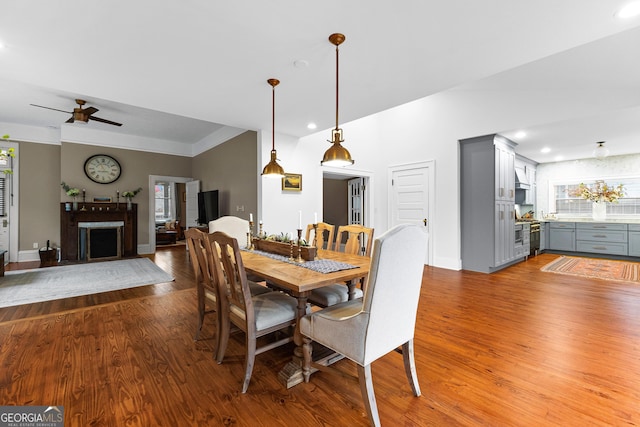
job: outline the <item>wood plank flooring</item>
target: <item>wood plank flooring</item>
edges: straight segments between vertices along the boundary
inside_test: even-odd
[[[544,273],[538,270],[558,255],[544,254],[492,275],[425,267],[415,342],[416,362],[423,397],[414,398],[404,375],[401,354],[387,355],[373,364],[374,384],[383,426],[579,426],[640,425],[640,287],[625,283]],[[199,342],[193,342],[196,320],[192,272],[183,247],[161,248],[151,259],[176,278],[175,282],[64,300],[0,309],[0,405],[64,405],[66,426],[368,426],[358,384],[326,373],[314,373],[310,382],[287,390],[277,382],[277,372],[290,359],[291,347],[283,347],[258,356],[248,394],[240,394],[243,365],[242,335],[231,340],[226,362],[218,366],[212,356],[214,324],[208,319]],[[343,369],[356,372],[347,360],[338,362]]]

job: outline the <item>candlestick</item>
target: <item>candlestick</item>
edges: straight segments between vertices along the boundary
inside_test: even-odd
[[[314,234],[313,247],[316,248],[316,259],[320,259],[319,252],[319,250],[322,248],[318,248],[317,243],[318,239],[317,241],[318,226],[317,222],[313,224],[314,232]]]
[[[258,237],[262,239],[263,237],[263,224],[261,220],[259,223],[259,232]]]
[[[253,229],[253,224],[252,215],[250,216],[249,227],[249,232],[247,233],[248,237],[247,249],[252,250],[256,249],[253,243],[253,233],[252,235]]]
[[[298,263],[303,263],[304,261],[301,256],[301,242],[302,230],[303,229],[299,228],[297,230],[298,240],[297,238],[298,250],[298,255],[296,261]]]

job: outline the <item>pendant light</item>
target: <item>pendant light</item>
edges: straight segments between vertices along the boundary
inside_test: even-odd
[[[324,154],[323,160],[321,161],[321,165],[328,166],[344,166],[351,165],[354,163],[348,150],[340,144],[344,142],[343,137],[342,130],[339,126],[339,117],[338,113],[339,99],[339,45],[345,41],[345,35],[338,33],[336,33],[329,36],[329,41],[336,46],[336,127],[332,131],[332,140],[328,141],[333,144]]]
[[[272,86],[272,149],[270,155],[270,159],[269,163],[265,166],[263,170],[262,175],[271,177],[280,178],[284,176],[284,170],[277,162],[277,156],[275,148],[275,88],[280,82],[279,80],[271,78],[266,81]]]
[[[593,155],[596,159],[601,160],[608,156],[610,151],[606,148],[604,146],[605,141],[604,141],[597,142],[598,146],[596,148],[593,152]]]

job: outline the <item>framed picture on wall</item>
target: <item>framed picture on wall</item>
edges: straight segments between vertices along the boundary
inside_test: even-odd
[[[298,191],[298,192],[302,190],[302,174],[296,174],[286,173],[282,179],[282,190],[285,191]]]

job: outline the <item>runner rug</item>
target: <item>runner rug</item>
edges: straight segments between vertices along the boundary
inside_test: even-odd
[[[601,259],[562,256],[541,268],[541,271],[570,275],[610,280],[640,283],[640,263],[636,262],[621,261]]]
[[[5,277],[0,277],[0,307],[6,307],[99,293],[147,285],[174,281],[173,277],[167,273],[147,258],[136,258],[132,259],[89,263],[73,265],[42,268],[27,270],[6,271]]]

